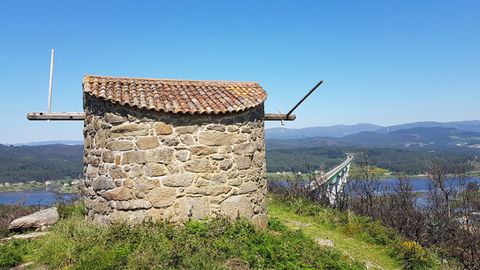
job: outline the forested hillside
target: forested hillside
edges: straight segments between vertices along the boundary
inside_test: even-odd
[[[426,162],[434,157],[443,159],[450,165],[452,169],[456,166],[467,164],[467,170],[474,170],[474,165],[478,167],[479,155],[479,149],[463,148],[431,151],[420,149],[371,148],[366,148],[368,157],[369,164],[392,171],[396,173],[415,174],[420,174],[425,172],[426,168]],[[306,172],[319,169],[328,170],[332,168],[345,159],[345,153],[355,153],[357,157],[353,162],[358,164],[363,162],[363,147],[332,146],[324,145],[310,148],[296,148],[267,150],[267,170],[271,172],[283,171]]]
[[[55,179],[62,179],[68,177],[75,178],[81,176],[83,169],[82,161],[83,153],[83,145],[58,145],[26,146],[10,146],[0,145],[0,182],[13,182],[36,181],[43,181]]]
[[[360,132],[339,138],[325,137],[315,137],[283,140],[277,139],[267,139],[267,171],[294,171],[306,172],[317,169],[327,170],[340,162],[348,152],[356,153],[358,157],[362,155],[363,148],[367,150],[369,164],[398,173],[417,174],[423,173],[426,169],[426,162],[434,157],[443,159],[454,168],[459,164],[467,164],[469,170],[479,170],[480,146],[480,132],[463,130],[446,127],[414,127],[395,130],[387,133],[375,132]],[[360,162],[363,160],[358,158],[353,162]]]
[[[436,149],[448,147],[469,146],[480,145],[480,132],[466,131],[453,128],[427,127],[419,127],[417,128],[413,128],[397,130],[392,132],[386,133],[362,132],[357,134],[346,136],[340,139],[341,142],[348,145],[361,145],[387,147],[427,147],[432,149]]]

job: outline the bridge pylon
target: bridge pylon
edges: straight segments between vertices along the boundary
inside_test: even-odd
[[[349,171],[351,163],[355,155],[348,153],[346,160],[328,172],[317,178],[315,182],[311,186],[312,189],[316,189],[320,187],[324,187],[327,194],[320,194],[320,196],[326,195],[331,205],[335,205],[337,201],[338,197],[344,190],[344,188],[348,180]]]

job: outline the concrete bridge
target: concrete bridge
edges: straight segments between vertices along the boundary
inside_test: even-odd
[[[319,187],[325,188],[330,204],[334,205],[339,194],[343,192],[343,188],[347,182],[349,169],[352,161],[354,157],[353,154],[347,154],[346,160],[331,170],[324,174],[316,178],[316,181],[311,184],[311,188],[314,189],[321,188]]]

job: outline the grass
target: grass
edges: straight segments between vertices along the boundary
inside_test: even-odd
[[[425,248],[413,241],[403,238],[392,229],[388,228],[369,218],[358,216],[348,212],[340,212],[330,208],[326,208],[302,198],[279,197],[274,195],[269,197],[269,212],[270,218],[276,218],[283,222],[293,229],[300,228],[303,233],[312,238],[328,239],[333,241],[335,248],[355,261],[364,263],[368,261],[370,266],[383,269],[406,269],[410,270],[437,269],[462,269],[457,262],[451,260],[442,261],[434,250]]]
[[[321,247],[299,230],[290,229],[275,219],[271,220],[267,229],[259,230],[248,221],[241,219],[233,222],[223,218],[213,219],[207,222],[191,221],[184,226],[175,226],[167,224],[147,223],[135,226],[120,224],[108,227],[89,224],[84,219],[81,205],[59,206],[61,220],[51,228],[47,236],[34,240],[14,240],[0,247],[0,269],[8,269],[23,262],[34,261],[36,265],[42,265],[50,269],[330,269],[366,269],[363,265],[355,261],[333,248]]]
[[[0,246],[0,269],[7,269],[24,262],[35,262],[34,266],[45,266],[49,269],[330,269],[366,269],[366,265],[374,269],[454,269],[439,263],[439,259],[433,253],[414,242],[403,239],[393,231],[370,219],[336,211],[305,200],[270,196],[268,201],[269,217],[268,227],[262,231],[246,220],[240,219],[235,221],[219,218],[206,221],[190,221],[184,226],[176,226],[169,224],[146,223],[138,225],[117,224],[109,227],[91,225],[84,220],[83,204],[57,204],[61,221],[51,227],[47,236],[34,240],[14,240]],[[322,247],[315,242],[317,238],[333,241],[334,247]]]
[[[383,245],[374,244],[363,241],[356,238],[343,232],[338,227],[331,223],[331,218],[327,217],[323,220],[319,215],[315,216],[304,216],[297,214],[286,204],[275,198],[269,198],[269,216],[273,218],[277,218],[292,229],[300,228],[303,233],[312,238],[318,238],[332,240],[335,247],[344,254],[352,258],[356,261],[365,263],[369,262],[378,268],[387,269],[402,269],[402,263],[391,257]]]

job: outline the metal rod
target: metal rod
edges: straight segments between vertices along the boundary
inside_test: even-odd
[[[49,83],[49,87],[48,104],[48,112],[51,112],[51,108],[52,92],[53,80],[54,62],[54,50],[52,47],[51,54],[51,59],[50,70]]]
[[[286,115],[287,117],[288,118],[299,105],[312,93],[323,83],[323,80],[321,80],[298,102]]]
[[[75,120],[80,121],[85,119],[85,113],[83,112],[31,112],[27,113],[27,119],[30,120],[49,120],[47,121],[54,120],[71,120],[69,121]]]

